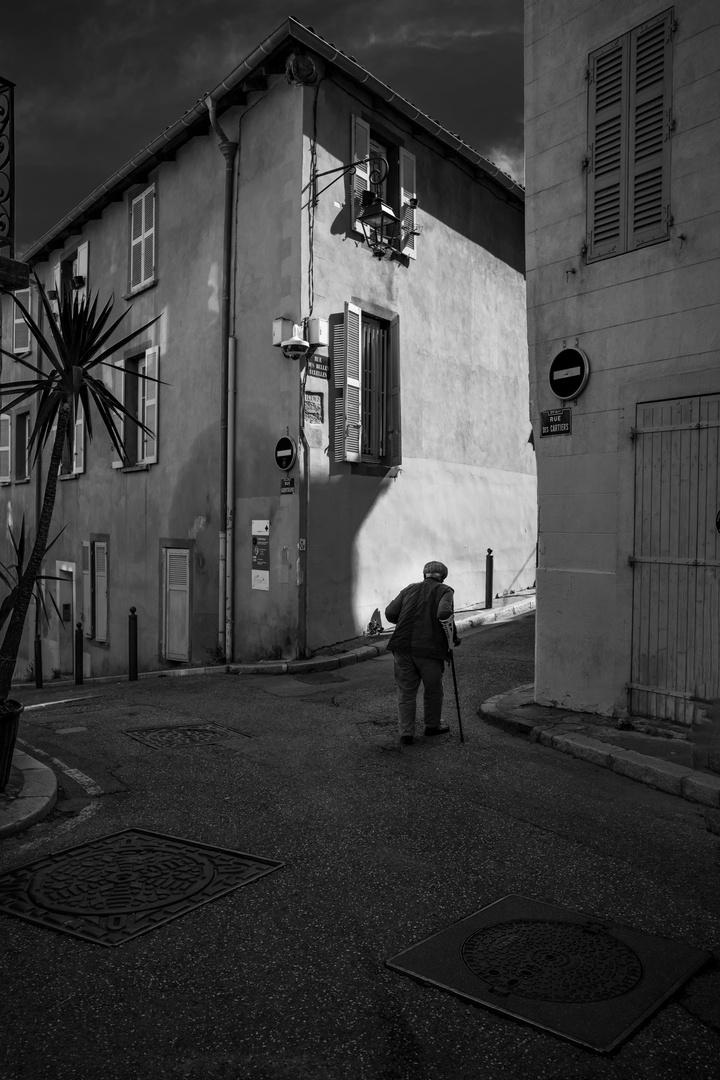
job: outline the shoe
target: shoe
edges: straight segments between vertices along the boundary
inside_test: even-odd
[[[402,735],[401,738],[401,743],[404,745],[409,745],[413,744],[414,738],[412,735]]]
[[[436,735],[449,733],[450,729],[446,723],[433,726],[426,726],[424,730],[424,735],[427,737]]]

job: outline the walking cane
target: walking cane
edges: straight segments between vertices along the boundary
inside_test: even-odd
[[[454,661],[453,649],[450,652],[452,673],[458,717],[460,739],[461,743],[464,743],[464,738],[461,719],[459,699]]]

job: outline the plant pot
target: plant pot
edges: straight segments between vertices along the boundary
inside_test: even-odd
[[[20,719],[25,706],[14,700],[8,699],[0,704],[0,791],[4,790],[9,780],[10,772]]]

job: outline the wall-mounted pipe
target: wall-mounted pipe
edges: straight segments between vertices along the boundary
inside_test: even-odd
[[[212,128],[219,141],[219,148],[225,160],[225,183],[221,301],[221,397],[220,442],[221,465],[220,472],[220,500],[218,628],[218,645],[227,659],[231,662],[233,614],[232,569],[228,580],[228,566],[232,567],[232,552],[228,548],[228,526],[234,504],[234,492],[228,490],[228,460],[231,455],[234,461],[234,424],[233,429],[233,446],[229,445],[228,433],[230,341],[230,293],[232,250],[235,159],[240,144],[228,139],[217,119],[215,102],[209,95],[205,100]],[[232,521],[229,535],[233,536]]]

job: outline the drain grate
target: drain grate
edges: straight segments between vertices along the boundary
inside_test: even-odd
[[[159,749],[215,744],[223,741],[235,735],[242,735],[246,733],[235,731],[231,731],[212,724],[200,724],[185,726],[170,725],[148,728],[125,729],[124,733],[130,737],[154,748]]]
[[[582,914],[518,896],[507,896],[387,961],[387,966],[420,981],[444,989],[475,1004],[486,1006],[603,1053],[614,1049],[710,958],[710,954],[669,940],[589,918]]]
[[[106,946],[118,946],[283,866],[281,862],[139,829],[128,829],[61,852],[0,875],[0,912],[16,916],[32,923]]]

